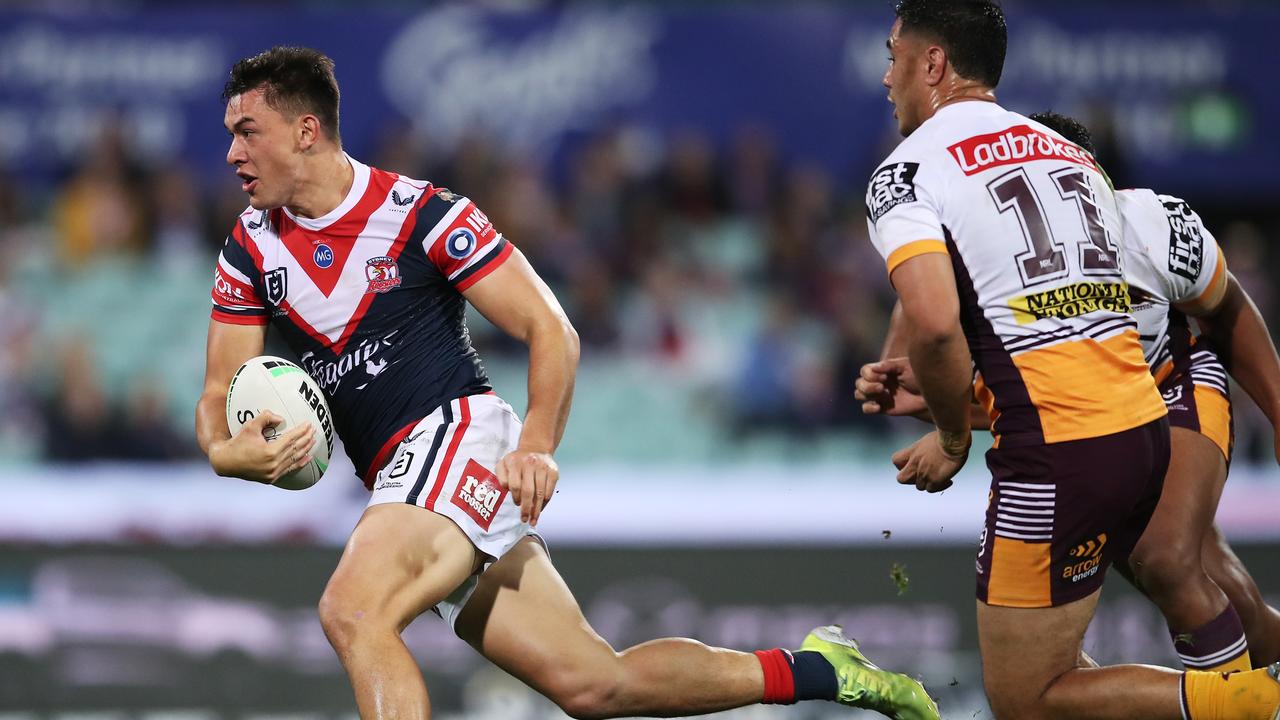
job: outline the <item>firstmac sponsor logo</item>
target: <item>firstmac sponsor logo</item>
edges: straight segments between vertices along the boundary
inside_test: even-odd
[[[919,164],[912,162],[899,162],[879,168],[870,181],[865,201],[868,215],[872,222],[877,222],[884,215],[898,205],[916,202],[917,198],[915,191],[914,179],[919,169]]]
[[[1077,146],[1064,140],[1052,137],[1025,125],[1020,125],[995,133],[972,137],[950,146],[948,150],[966,176],[997,167],[1040,160],[1062,160],[1097,170],[1098,166],[1091,155]]]

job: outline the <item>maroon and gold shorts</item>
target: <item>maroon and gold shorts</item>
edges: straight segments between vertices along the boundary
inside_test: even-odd
[[[1145,529],[1159,500],[1170,455],[1168,419],[1164,418],[1133,429],[1101,437],[1045,445],[994,448],[987,453],[987,463],[993,478],[977,564],[977,598],[991,606],[1041,608],[1063,605],[1088,596],[1100,588],[1109,564],[1127,557]]]
[[[1191,362],[1188,371],[1169,376],[1159,387],[1167,408],[1170,425],[1198,432],[1213,441],[1221,450],[1228,464],[1231,460],[1234,442],[1234,431],[1232,410],[1226,372],[1216,355],[1201,343],[1192,347]]]

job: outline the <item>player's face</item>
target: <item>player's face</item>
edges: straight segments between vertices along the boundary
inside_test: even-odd
[[[899,18],[894,24],[886,44],[889,52],[889,64],[881,83],[888,89],[888,99],[895,107],[894,116],[898,123],[900,132],[904,137],[909,135],[925,121],[924,110],[927,105],[931,87],[926,82],[921,64],[925,62],[926,43],[913,35],[902,36],[902,22]]]
[[[235,167],[237,176],[242,180],[242,189],[248,194],[250,205],[256,209],[271,209],[289,204],[297,183],[299,154],[296,139],[296,128],[286,117],[268,105],[261,88],[231,97],[225,110],[224,125],[233,138],[226,159],[229,164]]]

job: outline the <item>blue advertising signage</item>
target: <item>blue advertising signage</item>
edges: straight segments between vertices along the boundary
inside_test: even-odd
[[[47,180],[75,162],[105,122],[118,122],[136,147],[157,157],[180,156],[202,174],[217,177],[227,149],[219,93],[233,61],[279,43],[315,46],[334,57],[343,94],[342,135],[352,154],[366,157],[389,128],[406,125],[445,146],[477,130],[541,158],[555,159],[573,139],[602,127],[626,127],[659,141],[674,132],[696,128],[722,144],[745,126],[766,128],[788,158],[826,168],[852,188],[859,188],[896,140],[881,78],[886,66],[884,43],[893,15],[885,8],[816,5],[734,8],[604,4],[579,8],[511,10],[452,5],[435,8],[328,9],[139,7],[112,13],[66,14],[0,13],[0,162],[12,173]],[[1100,107],[1130,159],[1135,181],[1169,191],[1218,197],[1265,196],[1280,184],[1266,159],[1280,160],[1280,142],[1261,122],[1280,113],[1280,101],[1261,72],[1280,10],[1258,7],[1227,11],[1115,7],[1104,13],[1074,13],[1060,5],[1009,10],[1011,45],[1000,96],[1005,105],[1025,113],[1048,108],[1096,117]]]

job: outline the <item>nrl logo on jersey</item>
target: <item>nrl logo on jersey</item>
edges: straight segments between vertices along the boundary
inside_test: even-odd
[[[274,306],[279,306],[283,301],[287,295],[287,276],[285,268],[276,268],[264,274],[264,285],[266,292],[266,299],[268,303]]]
[[[366,275],[369,282],[366,293],[385,293],[401,285],[397,261],[384,255],[367,260]]]
[[[880,168],[876,171],[869,184],[866,199],[867,214],[873,223],[878,221],[882,216],[900,204],[915,202],[917,198],[915,193],[914,180],[919,168],[919,163],[900,162]]]

